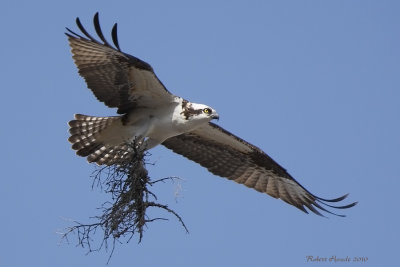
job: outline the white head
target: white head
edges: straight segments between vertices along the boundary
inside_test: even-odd
[[[182,110],[181,114],[185,120],[192,121],[204,122],[208,122],[212,120],[213,119],[219,119],[219,115],[218,114],[215,110],[208,106],[203,104],[192,103],[185,100],[182,103]]]

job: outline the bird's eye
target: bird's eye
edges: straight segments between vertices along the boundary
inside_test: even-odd
[[[212,112],[213,111],[209,108],[204,108],[203,111],[203,113],[207,114],[211,114]]]

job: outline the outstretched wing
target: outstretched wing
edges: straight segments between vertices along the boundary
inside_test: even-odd
[[[147,63],[133,56],[122,52],[120,49],[117,37],[117,24],[115,24],[112,30],[112,38],[115,48],[105,39],[101,29],[97,12],[94,17],[94,24],[95,30],[101,42],[92,37],[85,29],[78,18],[76,20],[77,25],[84,36],[79,35],[67,28],[68,33],[66,33],[72,50],[73,58],[79,70],[79,74],[84,78],[87,84],[99,101],[104,102],[107,106],[118,108],[118,113],[123,114],[137,107],[150,107],[173,101],[174,97],[164,86],[155,74],[151,66]]]
[[[168,139],[162,143],[164,146],[185,157],[198,163],[209,170],[213,174],[230,179],[238,183],[243,184],[260,192],[266,193],[275,198],[279,198],[307,213],[307,208],[313,212],[322,216],[319,210],[340,216],[345,215],[337,215],[326,208],[346,209],[358,204],[354,203],[342,206],[335,206],[329,203],[339,202],[345,199],[347,195],[334,199],[324,199],[316,196],[311,193],[296,181],[290,174],[263,151],[227,131],[213,123],[209,123],[191,132],[182,134]]]

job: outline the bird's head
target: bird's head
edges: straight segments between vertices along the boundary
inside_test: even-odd
[[[186,120],[204,121],[208,122],[214,119],[219,119],[219,116],[217,112],[212,108],[206,105],[202,104],[193,103],[184,101],[182,105],[182,114]]]

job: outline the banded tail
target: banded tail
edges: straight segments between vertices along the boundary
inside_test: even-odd
[[[88,162],[94,162],[100,165],[110,165],[124,160],[126,156],[130,151],[129,147],[126,142],[127,139],[113,139],[114,136],[118,136],[123,137],[124,135],[120,131],[118,135],[114,133],[121,130],[122,122],[120,117],[98,117],[79,114],[75,114],[75,120],[72,120],[68,123],[70,127],[69,131],[71,135],[68,140],[72,145],[72,149],[76,150],[76,154],[83,157],[87,157]]]

